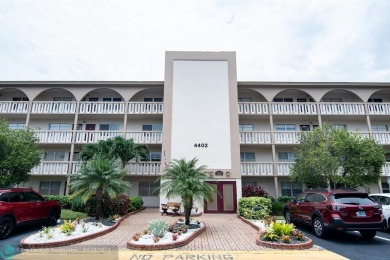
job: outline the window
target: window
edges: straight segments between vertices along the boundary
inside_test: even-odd
[[[32,202],[42,202],[43,200],[42,198],[35,193],[33,192],[26,192],[27,201]]]
[[[10,202],[25,202],[26,200],[26,198],[24,192],[11,192],[9,196]]]
[[[74,152],[73,154],[72,161],[78,161],[79,159],[79,152]]]
[[[333,124],[333,128],[338,129],[347,129],[347,126],[344,124]]]
[[[369,101],[367,102],[381,103],[382,103],[382,99],[380,98],[371,98],[367,100]]]
[[[151,124],[147,125],[143,125],[142,127],[142,131],[162,131],[162,124]]]
[[[39,193],[41,193],[43,195],[59,195],[60,193],[61,182],[59,181],[41,181],[40,184],[39,189]]]
[[[296,159],[295,154],[292,152],[278,152],[278,160],[281,162],[294,162]]]
[[[149,152],[149,158],[141,158],[141,161],[161,161],[161,152]]]
[[[296,130],[296,126],[293,124],[276,124],[276,131],[294,131]]]
[[[252,102],[252,98],[238,98],[238,102]]]
[[[9,192],[3,192],[5,193],[1,193],[0,196],[0,201],[7,202],[9,202]]]
[[[100,99],[98,98],[89,98],[89,101],[94,102],[96,102]]]
[[[53,101],[72,101],[72,97],[53,97]]]
[[[13,97],[13,101],[28,101],[30,100],[26,97]]]
[[[240,124],[239,126],[239,130],[240,132],[244,131],[245,132],[254,131],[254,127],[253,124]]]
[[[139,196],[157,196],[157,192],[156,194],[154,191],[157,187],[158,189],[159,183],[155,182],[139,182]]]
[[[300,130],[303,131],[310,131],[310,125],[300,125]]]
[[[50,123],[49,126],[49,130],[69,130],[69,124],[65,123]]]
[[[371,127],[372,131],[388,131],[388,126],[386,125],[372,125]]]
[[[65,153],[64,151],[46,151],[45,154],[45,158],[44,156],[43,161],[64,161]]]
[[[291,196],[289,197],[295,196],[300,193],[302,192],[302,188],[301,184],[297,183],[287,182],[281,182],[281,186],[282,196]]]
[[[390,162],[390,153],[386,153],[385,156],[386,162]]]
[[[119,124],[100,124],[100,126],[99,130],[102,131],[119,131]]]
[[[382,187],[383,193],[390,193],[390,187],[389,183],[385,182],[382,182]]]
[[[255,182],[242,182],[242,187],[250,186],[253,187],[257,187],[257,183]]]
[[[314,193],[308,193],[306,197],[305,198],[305,202],[314,202],[315,200],[316,194]]]
[[[297,102],[306,102],[308,101],[304,98],[297,98]]]
[[[315,198],[314,202],[321,202],[326,201],[326,197],[322,194],[317,194]]]
[[[103,102],[121,102],[122,100],[122,98],[103,98]]]
[[[241,162],[254,162],[256,160],[255,157],[255,153],[253,152],[241,152],[240,155]]]
[[[342,102],[342,98],[324,98],[323,97],[322,102]]]
[[[274,97],[273,102],[293,102],[293,98],[275,98]]]
[[[163,102],[163,98],[159,98],[156,97],[152,98],[144,98],[144,102]]]
[[[25,123],[9,123],[8,125],[9,129],[13,130],[20,129],[24,129],[25,127]]]

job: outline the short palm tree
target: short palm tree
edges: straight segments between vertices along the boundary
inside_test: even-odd
[[[75,197],[81,195],[85,204],[94,194],[96,197],[96,217],[101,220],[103,216],[102,205],[102,200],[103,194],[107,194],[109,197],[113,197],[118,194],[130,189],[131,185],[129,182],[122,180],[125,173],[119,166],[114,159],[109,159],[100,155],[96,155],[89,161],[81,166],[79,173],[72,176],[70,187],[71,192],[75,192],[70,197]]]
[[[164,172],[158,180],[162,182],[157,190],[162,194],[168,196],[166,198],[181,197],[184,208],[185,220],[185,224],[189,226],[190,220],[190,216],[194,200],[201,200],[206,199],[210,201],[213,199],[213,195],[216,191],[215,187],[206,182],[209,178],[205,172],[206,166],[195,167],[199,159],[195,158],[194,159],[187,161],[185,159],[175,160],[168,165]]]

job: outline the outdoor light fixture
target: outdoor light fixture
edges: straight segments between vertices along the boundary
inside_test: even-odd
[[[211,172],[208,172],[210,176],[213,176],[213,171],[209,171]]]
[[[226,174],[227,177],[231,176],[230,175],[230,171],[227,171]]]

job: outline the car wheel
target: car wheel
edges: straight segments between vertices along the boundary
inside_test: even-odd
[[[12,232],[14,227],[14,221],[9,217],[5,217],[0,220],[0,239],[4,239],[8,237]]]
[[[359,232],[363,238],[367,239],[371,239],[375,237],[376,233],[375,229],[374,231],[369,230],[371,231],[359,231]]]
[[[315,233],[317,237],[322,238],[326,238],[327,234],[327,230],[326,232],[322,219],[318,217],[315,217],[313,221],[313,228]]]
[[[58,218],[59,218],[58,214],[56,210],[52,209],[49,213],[48,218],[47,216],[46,224],[49,226],[55,226],[57,223]]]
[[[287,224],[292,223],[291,216],[291,212],[288,210],[286,210],[284,215],[285,221]]]

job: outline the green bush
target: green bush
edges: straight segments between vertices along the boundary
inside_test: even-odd
[[[290,223],[291,224],[279,222],[276,222],[272,224],[272,231],[279,236],[285,236],[283,235],[290,236],[295,227],[294,224]]]
[[[166,232],[168,228],[168,224],[165,219],[153,219],[149,221],[149,224],[147,228],[151,231],[152,234],[156,237],[162,238]]]
[[[108,217],[116,214],[120,215],[124,215],[128,212],[129,204],[129,197],[126,195],[120,194],[113,198],[110,198],[107,194],[103,194],[102,201],[102,206],[103,216],[104,218],[108,218]],[[86,210],[88,216],[96,216],[96,198],[97,197],[93,196],[87,202],[85,206]]]
[[[138,196],[134,196],[136,197],[131,197],[129,198],[130,202],[129,209],[128,207],[128,212],[131,212],[136,210],[142,207],[143,205],[143,201],[142,197]]]
[[[293,198],[294,197],[286,196],[280,196],[277,200],[277,202],[285,204],[286,203],[292,200]]]
[[[239,200],[237,213],[241,216],[247,219],[263,219],[268,216],[271,212],[272,205],[271,204],[271,199],[266,198],[262,197],[245,197],[247,198],[242,198]],[[254,210],[252,209],[256,207],[260,207],[262,209],[258,210]]]
[[[69,209],[71,208],[71,204],[68,196],[58,195],[43,195],[44,198],[49,201],[50,200],[55,200],[59,202],[60,204],[62,209]]]
[[[282,216],[283,214],[283,208],[285,204],[280,202],[273,202],[272,205],[272,209],[271,214],[275,216]]]
[[[73,211],[85,213],[87,212],[86,209],[86,207],[82,200],[83,199],[79,196],[77,197],[76,197],[72,199],[71,200],[71,208],[69,208]]]

